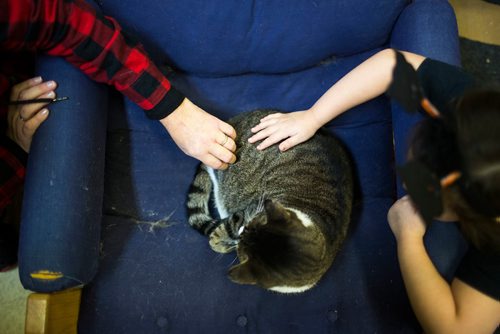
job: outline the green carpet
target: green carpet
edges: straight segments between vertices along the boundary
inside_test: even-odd
[[[476,77],[481,82],[487,85],[491,85],[500,86],[500,46],[482,43],[464,38],[460,38],[460,45],[462,60],[462,65],[464,69]]]

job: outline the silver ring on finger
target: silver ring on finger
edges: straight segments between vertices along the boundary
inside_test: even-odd
[[[224,135],[225,137],[223,141],[220,145],[223,146],[227,143],[228,139],[228,137],[225,133]]]

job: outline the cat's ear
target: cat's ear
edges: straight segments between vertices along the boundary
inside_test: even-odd
[[[268,217],[272,220],[279,220],[280,218],[284,218],[286,215],[286,209],[279,203],[275,201],[271,200],[266,200],[264,204],[265,210]]]
[[[248,261],[247,262],[240,264],[234,266],[229,269],[228,275],[231,280],[236,283],[243,284],[248,284],[253,285],[257,284],[255,277],[252,272],[249,264]]]

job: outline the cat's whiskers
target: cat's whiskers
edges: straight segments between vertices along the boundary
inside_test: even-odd
[[[267,197],[265,193],[263,194],[262,194],[258,201],[257,205],[253,211],[246,211],[245,214],[245,221],[248,222],[252,221],[254,218],[256,216],[261,212],[264,210],[264,205],[266,197]]]
[[[215,253],[217,254],[214,258],[213,262],[215,263],[220,261],[222,258],[224,254],[220,253]]]
[[[229,267],[230,267],[237,261],[238,257],[236,255],[235,257],[228,266]]]
[[[258,213],[264,210],[264,205],[266,196],[265,192],[264,195],[263,193],[259,200],[259,203],[257,208],[257,212],[255,213]]]

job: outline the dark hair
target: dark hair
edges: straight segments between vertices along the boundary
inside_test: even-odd
[[[453,102],[452,111],[437,119],[426,119],[415,130],[411,144],[413,158],[422,162],[440,178],[454,171],[460,171],[462,176],[455,184],[443,190],[443,200],[445,204],[453,209],[460,219],[460,224],[463,234],[477,247],[500,251],[500,95],[500,91],[492,89],[484,89],[467,92],[460,98]]]

